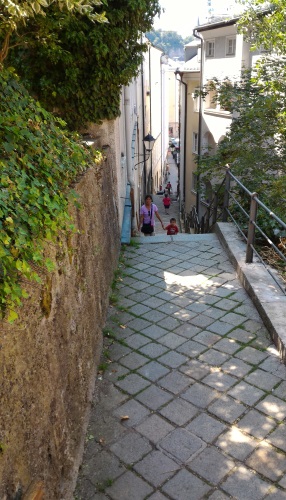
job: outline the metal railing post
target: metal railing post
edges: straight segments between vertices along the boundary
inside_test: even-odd
[[[216,223],[217,219],[218,203],[218,195],[217,190],[214,194],[214,202],[212,218],[212,225],[214,225]]]
[[[257,193],[253,192],[251,195],[250,212],[249,217],[249,221],[247,239],[246,258],[245,262],[248,263],[252,263],[253,259],[253,249],[251,245],[254,245],[255,239],[255,227],[253,223],[254,221],[256,224],[258,204],[256,200],[257,196]]]
[[[224,196],[223,209],[222,220],[223,222],[227,222],[228,216],[229,198],[229,194],[230,188],[231,178],[229,174],[230,170],[230,167],[226,165],[225,187]]]

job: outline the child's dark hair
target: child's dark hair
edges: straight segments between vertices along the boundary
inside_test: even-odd
[[[152,202],[153,200],[152,195],[148,194],[145,196],[145,201],[149,198],[150,198]]]
[[[176,219],[175,218],[171,218],[170,220],[170,224],[172,222],[176,222]]]

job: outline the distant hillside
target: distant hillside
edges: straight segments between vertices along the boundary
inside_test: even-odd
[[[184,46],[195,38],[191,35],[188,37],[184,38],[175,31],[171,31],[156,30],[146,33],[146,36],[154,46],[163,50],[166,55],[173,59],[177,58],[180,60],[184,60]]]

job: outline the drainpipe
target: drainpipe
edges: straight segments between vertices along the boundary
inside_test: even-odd
[[[204,42],[203,38],[200,34],[196,32],[196,28],[193,31],[194,38],[195,37],[201,41],[201,50],[200,73],[200,91],[202,91],[203,87],[203,72],[204,68],[203,59],[204,55],[203,46],[203,42]],[[202,133],[202,97],[200,94],[199,105],[199,119],[198,142],[198,158],[200,159],[201,155]],[[198,173],[197,180],[197,185],[196,206],[196,210],[199,217],[200,204],[199,183],[199,175]]]
[[[142,96],[141,94],[142,101],[141,105],[142,109],[142,141],[144,136],[146,136],[145,111],[145,94],[144,77],[144,73],[143,60],[141,63],[141,88]],[[143,199],[141,200],[140,207],[143,202],[143,200],[147,192],[146,188],[147,184],[146,160],[146,154],[144,146],[143,147],[143,161],[144,159],[143,168],[143,180],[144,184]],[[141,43],[143,43],[142,38],[141,39]]]
[[[130,196],[131,218],[131,235],[136,227],[135,215],[134,198],[134,188],[135,184],[134,181],[134,174],[132,168],[132,156],[131,152],[132,136],[131,124],[132,122],[131,118],[132,116],[131,110],[130,87],[125,85],[124,90],[124,97],[125,119],[125,129],[126,151],[127,177],[127,180],[130,187]],[[128,203],[128,199],[126,199],[126,203]]]
[[[150,123],[149,132],[152,136],[152,93],[151,86],[152,82],[151,73],[151,46],[149,46],[149,87],[150,93],[149,97],[150,101],[149,100],[150,106],[149,110],[150,114]],[[152,153],[151,151],[150,157],[151,167],[150,172],[151,176],[150,183],[150,189],[149,191],[152,195],[153,191],[153,162]],[[148,183],[148,187],[149,189],[149,185]]]
[[[185,89],[184,98],[184,109],[185,113],[184,120],[184,152],[183,175],[183,193],[180,192],[179,203],[179,209],[181,213],[182,202],[182,198],[181,194],[183,194],[183,198],[185,202],[186,178],[186,148],[187,126],[187,84],[184,82],[182,80],[184,72],[179,72],[181,71],[176,70],[175,74],[176,76],[176,80],[182,85],[184,85]],[[180,101],[179,114],[179,138],[181,142],[181,103]],[[180,172],[181,170],[181,156],[180,158]],[[180,80],[177,79],[177,78],[178,74],[180,78]],[[180,95],[181,93],[181,86],[180,88]],[[179,179],[179,180],[181,184],[181,179]]]

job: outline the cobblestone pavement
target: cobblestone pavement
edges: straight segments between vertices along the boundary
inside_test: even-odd
[[[214,500],[232,498],[241,500],[272,499],[286,499],[286,367],[280,361],[276,350],[255,308],[237,279],[224,251],[215,235],[180,235],[185,239],[158,243],[144,242],[137,247],[126,247],[121,269],[124,274],[118,284],[118,304],[111,307],[104,334],[104,349],[101,368],[96,384],[96,392],[86,442],[86,448],[74,498],[85,500],[144,500],[192,500],[207,498]]]

